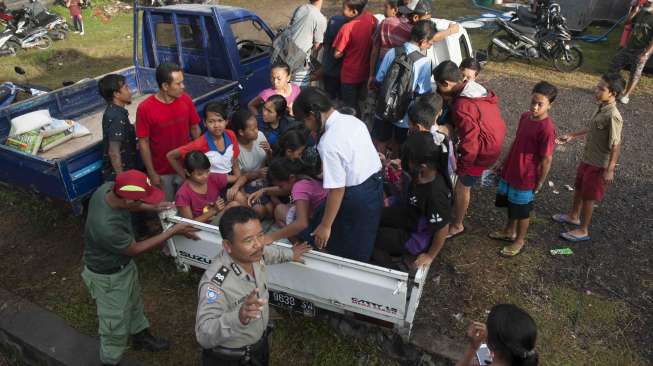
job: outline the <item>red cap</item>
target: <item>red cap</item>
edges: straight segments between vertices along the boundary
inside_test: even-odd
[[[149,204],[157,204],[161,202],[164,197],[163,191],[151,185],[149,178],[143,172],[136,170],[128,170],[116,176],[115,180],[114,191],[118,196],[122,198],[136,201],[139,200]]]

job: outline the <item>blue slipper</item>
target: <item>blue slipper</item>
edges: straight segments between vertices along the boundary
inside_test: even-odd
[[[568,232],[560,233],[560,237],[570,242],[582,242],[591,240],[590,236],[583,236],[581,237],[573,235]]]

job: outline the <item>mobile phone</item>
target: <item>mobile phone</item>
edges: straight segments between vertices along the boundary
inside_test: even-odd
[[[479,365],[490,365],[492,362],[492,358],[490,352],[490,351],[486,344],[482,343],[476,352],[477,360],[478,358]]]

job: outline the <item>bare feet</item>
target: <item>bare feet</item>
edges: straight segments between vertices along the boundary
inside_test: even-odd
[[[450,225],[448,234],[447,234],[446,238],[449,239],[461,234],[465,231],[464,225],[463,227],[462,225],[458,226]]]

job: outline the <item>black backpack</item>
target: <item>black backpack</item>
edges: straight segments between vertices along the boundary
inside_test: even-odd
[[[414,79],[413,66],[415,62],[425,56],[418,51],[407,54],[403,46],[395,47],[395,57],[387,71],[379,97],[377,101],[376,112],[377,117],[387,122],[396,122],[404,118],[410,104],[414,97],[413,83]]]

